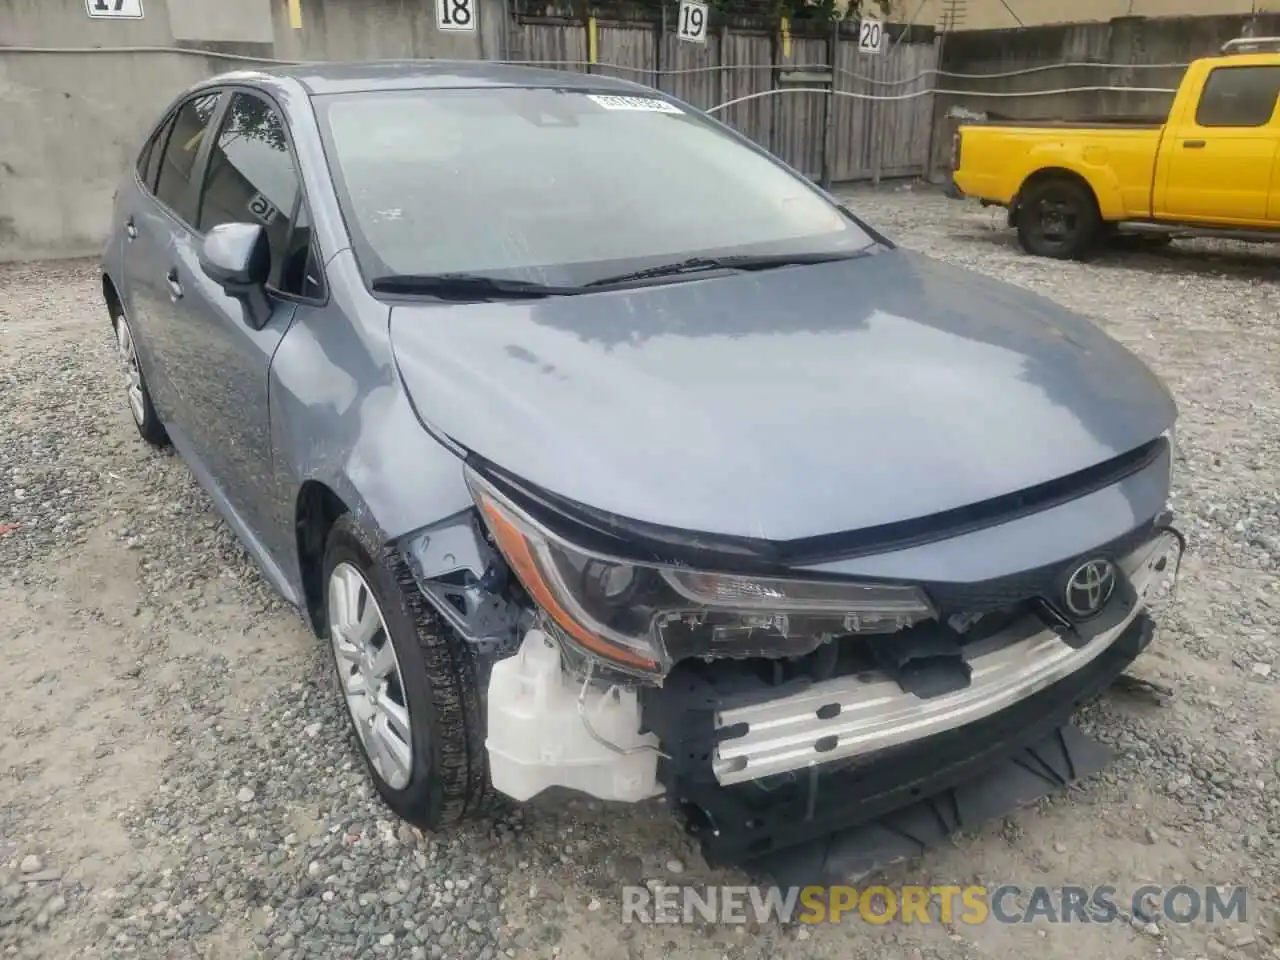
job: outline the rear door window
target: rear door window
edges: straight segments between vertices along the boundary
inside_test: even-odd
[[[1280,66],[1242,66],[1238,67],[1218,67],[1212,70],[1206,81],[1196,113],[1196,124],[1203,127],[1259,127],[1267,125],[1272,119],[1280,92]]]
[[[173,125],[173,117],[169,116],[161,125],[148,141],[139,157],[137,168],[139,179],[148,192],[154,192],[158,173],[166,145],[168,135]]]
[[[215,92],[199,96],[187,101],[178,110],[162,156],[155,193],[156,197],[186,223],[191,224],[195,221],[195,192],[192,188],[192,180],[196,173],[196,163],[216,110],[219,94]]]

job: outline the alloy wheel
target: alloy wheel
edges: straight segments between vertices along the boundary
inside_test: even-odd
[[[119,355],[124,368],[126,392],[130,409],[137,423],[141,426],[144,422],[146,416],[142,378],[136,350],[127,318],[122,314],[116,320],[116,333]]]
[[[359,738],[372,766],[385,783],[395,791],[407,788],[413,772],[413,736],[400,665],[382,613],[365,577],[355,566],[345,562],[337,565],[330,575],[328,587],[329,630],[343,694]]]

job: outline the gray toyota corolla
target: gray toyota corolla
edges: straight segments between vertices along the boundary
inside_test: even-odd
[[[153,128],[118,192],[102,287],[126,374],[127,401],[144,441],[174,445],[271,583],[332,643],[337,684],[374,784],[397,815],[431,828],[483,811],[500,794],[522,801],[554,786],[628,803],[665,795],[712,860],[840,871],[899,850],[884,837],[920,839],[1038,794],[1012,771],[1060,784],[1096,767],[1100,749],[1069,724],[1076,706],[1109,685],[1152,640],[1147,598],[1175,571],[1183,546],[1167,512],[1176,406],[1151,371],[1092,324],[1031,293],[902,250],[813,184],[707,115],[649,88],[608,78],[477,63],[414,62],[316,66],[222,75],[184,92]]]

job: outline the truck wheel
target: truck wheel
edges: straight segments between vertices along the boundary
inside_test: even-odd
[[[1024,250],[1035,255],[1061,259],[1081,259],[1090,251],[1099,233],[1101,221],[1095,200],[1088,188],[1073,180],[1062,178],[1042,180],[1028,187],[1019,201],[1017,215],[1017,235]]]
[[[475,652],[447,626],[422,595],[404,561],[367,543],[349,514],[336,521],[329,535],[323,565],[326,621],[340,687],[358,743],[377,791],[398,816],[426,830],[447,826],[490,807],[492,795],[484,742],[482,701]]]

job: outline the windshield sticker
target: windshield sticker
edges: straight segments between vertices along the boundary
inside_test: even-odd
[[[663,100],[654,98],[610,95],[586,95],[588,99],[608,110],[631,110],[655,112],[674,114],[683,114],[683,110],[671,103]]]

